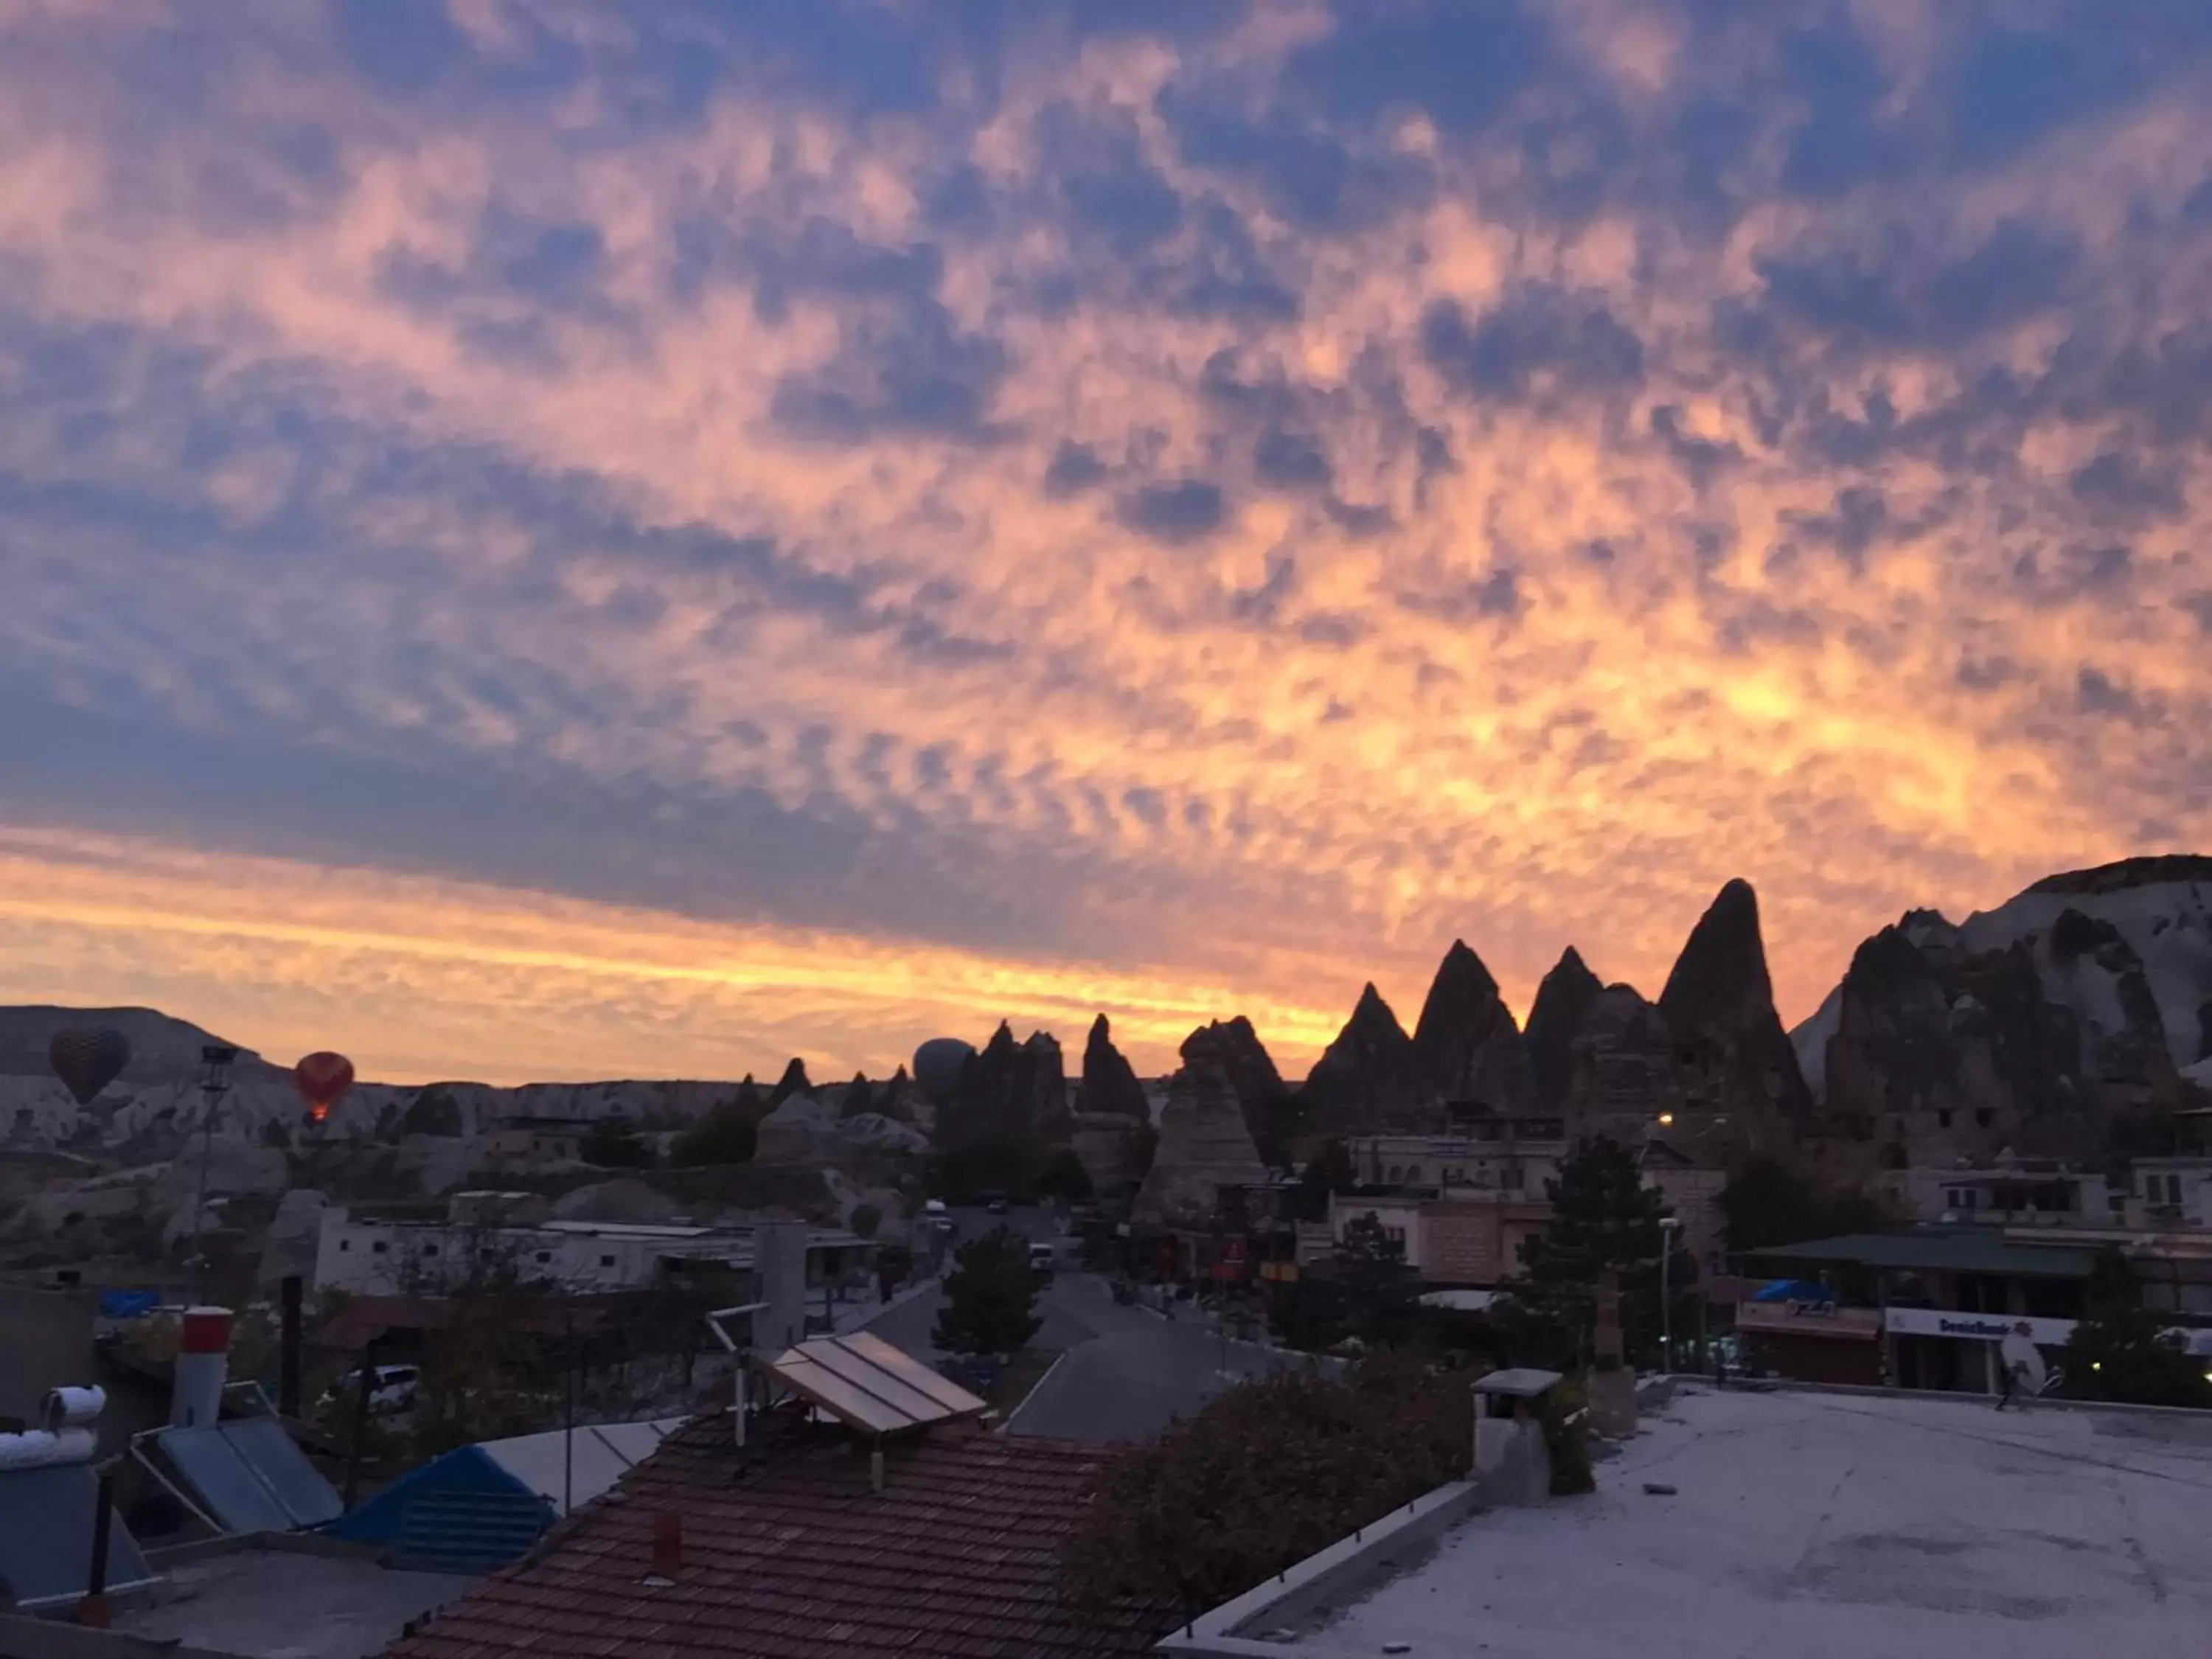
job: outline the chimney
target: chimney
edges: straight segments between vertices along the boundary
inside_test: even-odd
[[[188,1309],[183,1316],[179,1351],[175,1362],[170,1427],[210,1425],[219,1419],[221,1402],[227,1379],[227,1366],[233,1316],[228,1308],[198,1306]]]
[[[757,1285],[754,1299],[766,1304],[752,1319],[752,1346],[771,1358],[803,1340],[805,1334],[806,1250],[810,1230],[803,1222],[763,1222],[755,1227],[753,1236],[753,1267]]]
[[[653,1572],[655,1577],[672,1581],[681,1571],[683,1550],[683,1524],[680,1512],[663,1511],[655,1516],[653,1539]]]

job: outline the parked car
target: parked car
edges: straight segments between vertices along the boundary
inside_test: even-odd
[[[1011,1206],[1008,1199],[1002,1195],[991,1197],[986,1204],[987,1213],[994,1216],[1003,1216],[1008,1213]]]
[[[1054,1246],[1049,1243],[1032,1243],[1029,1249],[1029,1262],[1033,1271],[1056,1272],[1058,1267],[1058,1255]]]
[[[411,1364],[392,1364],[375,1366],[370,1382],[369,1407],[372,1415],[390,1415],[411,1409],[415,1403],[420,1368]],[[349,1405],[356,1397],[362,1382],[362,1371],[357,1368],[348,1372],[323,1395],[319,1403],[325,1408]]]

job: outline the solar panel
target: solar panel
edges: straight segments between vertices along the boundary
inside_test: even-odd
[[[336,1518],[344,1511],[343,1501],[331,1484],[312,1465],[281,1421],[272,1417],[257,1417],[222,1424],[220,1431],[248,1468],[273,1495],[295,1527],[313,1527]]]
[[[860,1334],[853,1336],[818,1338],[804,1342],[771,1360],[755,1359],[756,1366],[852,1426],[873,1434],[894,1433],[985,1411],[987,1402],[950,1382],[881,1340]]]
[[[226,1532],[234,1534],[289,1530],[295,1523],[276,1495],[252,1469],[216,1425],[164,1430],[156,1438],[160,1449],[195,1492],[203,1506]]]
[[[83,1595],[88,1590],[98,1486],[88,1464],[69,1464],[0,1472],[0,1604],[11,1598],[25,1609],[66,1602]],[[111,1515],[106,1589],[116,1592],[149,1583],[155,1577],[120,1516]]]

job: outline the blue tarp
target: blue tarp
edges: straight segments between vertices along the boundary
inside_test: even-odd
[[[100,1316],[109,1319],[125,1319],[141,1316],[155,1311],[161,1306],[161,1294],[154,1291],[110,1291],[102,1292],[99,1304]]]
[[[520,1557],[554,1522],[553,1507],[477,1445],[455,1449],[417,1468],[324,1529],[337,1537],[386,1547],[390,1565],[412,1570],[466,1573],[487,1572]]]
[[[1835,1299],[1832,1292],[1820,1284],[1799,1279],[1784,1279],[1771,1282],[1753,1294],[1752,1300],[1756,1304],[1802,1302],[1824,1304],[1832,1303]]]

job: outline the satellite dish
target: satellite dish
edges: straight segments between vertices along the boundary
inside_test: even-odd
[[[2030,1327],[2022,1321],[2002,1339],[1999,1345],[2000,1362],[2014,1373],[2019,1391],[2030,1395],[2040,1395],[2047,1381],[2046,1365],[2033,1339]]]

